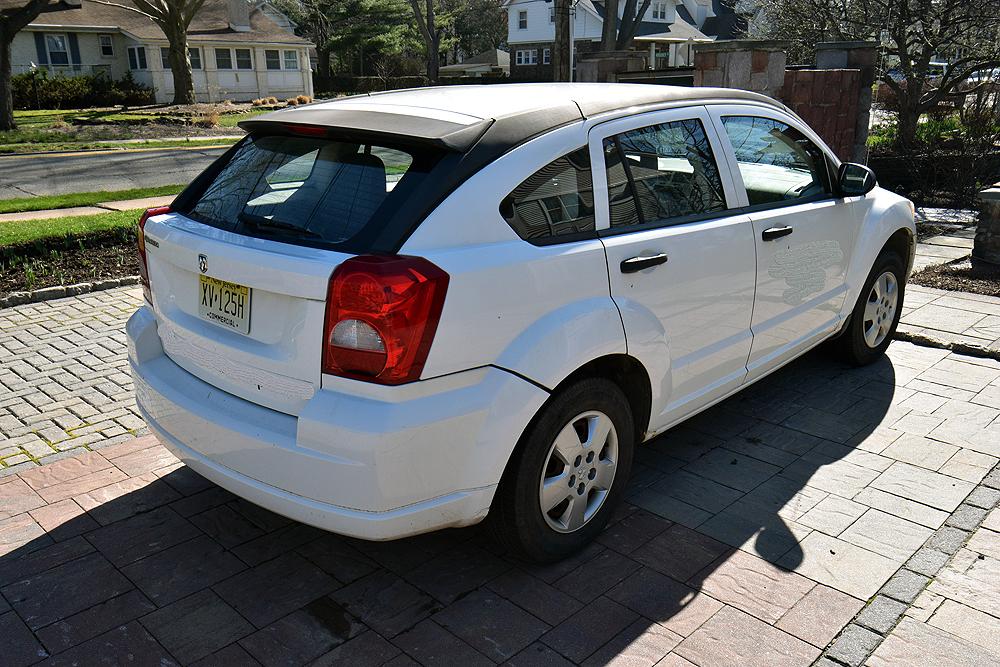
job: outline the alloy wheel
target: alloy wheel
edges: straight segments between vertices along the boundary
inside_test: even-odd
[[[888,334],[894,319],[898,305],[898,283],[894,273],[889,270],[880,275],[873,284],[865,306],[862,326],[864,339],[869,348],[876,348],[882,344]]]

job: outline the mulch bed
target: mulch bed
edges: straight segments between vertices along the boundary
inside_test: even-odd
[[[1000,271],[993,273],[973,270],[967,261],[960,264],[953,265],[946,264],[933,266],[913,274],[909,279],[909,283],[951,291],[963,291],[983,295],[1000,297]]]
[[[0,248],[0,298],[12,292],[28,291],[62,285],[68,285],[138,275],[138,258],[135,243],[135,232],[131,229],[117,229],[78,237],[54,239]]]

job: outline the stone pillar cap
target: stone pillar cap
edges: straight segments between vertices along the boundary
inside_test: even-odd
[[[879,45],[873,41],[866,41],[859,40],[855,41],[842,41],[820,42],[815,45],[815,50],[829,50],[833,49],[840,50],[844,50],[866,48],[875,48]]]
[[[694,42],[694,50],[698,52],[711,51],[742,51],[751,50],[786,51],[792,42],[785,40],[759,40],[747,39],[745,40],[721,40],[710,42]]]

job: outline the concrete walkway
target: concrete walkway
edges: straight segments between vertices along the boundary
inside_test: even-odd
[[[85,206],[55,209],[0,214],[0,224],[14,222],[33,220],[62,218],[105,213],[109,211],[120,211],[151,208],[168,205],[173,201],[175,195],[162,196],[96,203],[92,206]]]

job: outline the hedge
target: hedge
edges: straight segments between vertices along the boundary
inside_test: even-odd
[[[66,109],[102,106],[137,106],[155,103],[154,90],[134,80],[130,71],[121,79],[115,80],[103,74],[71,76],[51,75],[44,69],[37,69],[33,71],[11,76],[11,84],[14,107],[18,109]]]

